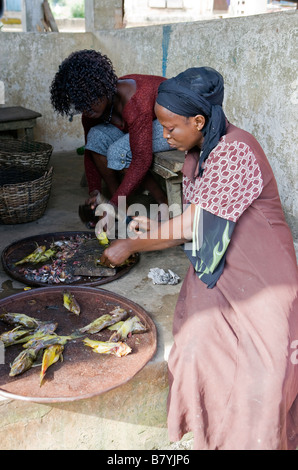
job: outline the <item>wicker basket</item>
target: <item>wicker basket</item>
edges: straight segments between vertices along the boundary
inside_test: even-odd
[[[0,167],[3,168],[12,165],[22,165],[30,168],[31,169],[36,169],[41,171],[45,171],[49,162],[53,149],[51,145],[46,143],[16,139],[0,139]]]
[[[5,184],[0,187],[0,223],[5,224],[15,224],[31,222],[41,217],[44,213],[49,199],[52,182],[52,177],[53,169],[52,167],[36,179],[20,183],[10,184]]]

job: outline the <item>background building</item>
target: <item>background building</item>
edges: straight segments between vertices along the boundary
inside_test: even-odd
[[[229,13],[234,16],[240,16],[244,15],[245,16],[253,14],[259,14],[266,13],[267,11],[268,0],[230,0]]]

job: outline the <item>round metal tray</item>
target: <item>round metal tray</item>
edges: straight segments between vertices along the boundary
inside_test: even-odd
[[[109,291],[84,286],[67,288],[75,297],[82,309],[79,317],[63,307],[63,287],[42,288],[13,295],[4,299],[0,300],[0,313],[3,309],[9,312],[22,313],[41,320],[52,320],[58,323],[56,333],[60,335],[66,335],[88,324],[103,314],[108,313],[117,306],[126,309],[130,316],[137,315],[147,328],[146,332],[139,334],[133,334],[126,342],[132,348],[132,352],[126,356],[120,358],[112,355],[97,354],[91,348],[84,345],[81,338],[68,342],[65,346],[63,354],[63,362],[58,361],[47,370],[43,385],[39,387],[40,366],[33,367],[22,374],[13,377],[9,377],[10,365],[14,359],[23,348],[21,344],[11,346],[6,348],[4,352],[5,363],[0,365],[0,395],[10,398],[38,402],[61,402],[78,400],[98,395],[121,385],[128,381],[143,368],[156,352],[157,340],[155,325],[144,309],[130,300]],[[109,329],[102,332],[87,336],[91,339],[102,341],[107,341],[112,333]],[[0,320],[0,334],[13,328]]]
[[[58,285],[47,282],[44,282],[28,279],[22,271],[23,265],[15,266],[14,264],[25,256],[34,251],[37,245],[45,245],[48,249],[52,243],[61,239],[68,240],[76,236],[92,236],[91,232],[85,231],[74,232],[70,231],[68,232],[59,232],[43,234],[22,239],[11,244],[2,251],[1,258],[2,264],[5,271],[8,274],[14,279],[29,286],[38,287],[49,287]],[[115,275],[107,277],[98,277],[82,276],[79,280],[70,282],[66,281],[63,284],[74,286],[75,285],[96,286],[105,284],[113,281],[128,273],[139,261],[139,255],[135,254],[132,264],[122,267],[118,267]],[[69,264],[73,261],[69,260]]]

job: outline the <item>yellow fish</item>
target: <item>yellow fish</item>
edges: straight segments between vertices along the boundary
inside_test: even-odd
[[[64,307],[74,314],[79,315],[80,313],[80,307],[73,294],[72,294],[68,291],[64,291],[63,294],[63,303]]]
[[[49,346],[57,344],[61,345],[65,345],[68,340],[72,340],[74,338],[71,336],[61,336],[57,335],[54,333],[55,334],[51,334],[45,335],[41,337],[36,337],[31,339],[23,345],[23,348],[28,349],[33,349],[36,351],[47,348]]]
[[[129,336],[132,334],[137,333],[141,333],[146,331],[146,327],[141,323],[140,319],[136,316],[129,318],[121,324],[117,330],[113,333],[109,340],[110,342],[124,340]]]
[[[10,331],[4,333],[0,335],[0,341],[2,341],[5,347],[7,347],[15,344],[18,343],[18,340],[22,339],[25,341],[24,337],[27,338],[32,330],[24,329],[20,326],[17,326],[17,327]]]
[[[40,375],[40,385],[41,387],[46,372],[49,367],[60,359],[63,361],[63,357],[62,355],[64,348],[64,346],[60,344],[53,344],[45,349],[43,354],[42,365]]]
[[[99,317],[89,324],[84,327],[80,328],[77,332],[79,334],[86,333],[90,334],[94,334],[122,320],[127,317],[128,314],[127,311],[120,307],[116,307],[109,314],[105,314]]]
[[[89,338],[85,338],[83,341],[85,345],[86,345],[92,348],[94,352],[101,354],[111,354],[116,356],[119,357],[125,356],[131,352],[132,350],[126,343],[120,342],[110,342],[98,341],[90,340]]]
[[[3,308],[4,312],[4,313],[0,314],[0,319],[6,323],[9,324],[15,325],[19,325],[23,327],[31,329],[33,328],[37,328],[39,325],[39,321],[33,318],[26,315],[26,314],[6,312]]]
[[[15,266],[29,262],[35,263],[39,262],[39,258],[43,255],[46,250],[46,246],[37,246],[37,248],[31,253],[19,261],[15,263]]]
[[[16,357],[11,366],[11,370],[10,371],[9,376],[14,377],[12,376],[18,375],[22,373],[31,368],[33,364],[37,357],[37,352],[33,349],[26,349],[25,351],[21,351],[17,357]]]
[[[110,242],[107,236],[106,232],[102,231],[104,232],[102,232],[98,234],[97,233],[97,238],[99,242],[100,245],[107,246]]]

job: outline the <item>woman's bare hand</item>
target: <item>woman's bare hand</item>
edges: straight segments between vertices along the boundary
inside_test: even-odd
[[[94,190],[89,194],[89,198],[85,201],[85,204],[90,205],[91,209],[95,209],[96,208],[98,204],[97,202],[97,198],[100,193],[98,190]]]
[[[101,263],[109,267],[118,266],[128,259],[133,253],[131,246],[131,239],[120,239],[112,242],[109,247],[105,249],[100,259]]]

